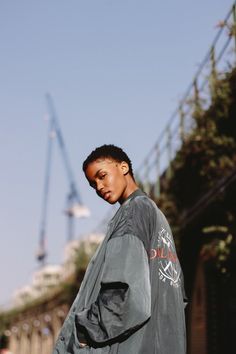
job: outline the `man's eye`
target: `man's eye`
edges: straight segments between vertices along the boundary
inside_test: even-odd
[[[107,174],[104,174],[100,176],[100,179],[104,179],[106,175]]]

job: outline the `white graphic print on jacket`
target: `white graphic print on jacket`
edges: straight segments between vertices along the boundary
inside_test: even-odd
[[[171,286],[178,287],[180,286],[180,278],[181,270],[178,259],[176,253],[175,247],[172,235],[163,227],[158,233],[158,239],[157,248],[152,248],[150,252],[150,259],[152,260],[157,259],[158,263],[158,272],[160,280],[164,282],[168,282]]]

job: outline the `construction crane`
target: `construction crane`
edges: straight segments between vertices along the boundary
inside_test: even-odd
[[[44,183],[43,198],[41,216],[40,230],[39,241],[39,248],[36,255],[37,260],[43,265],[47,256],[46,248],[45,244],[46,238],[47,216],[48,203],[49,197],[50,177],[52,157],[53,141],[55,138],[58,142],[59,148],[61,153],[64,165],[66,170],[67,176],[69,183],[69,192],[67,196],[67,207],[65,211],[68,218],[68,229],[67,242],[71,241],[74,237],[74,218],[88,217],[90,213],[89,209],[83,205],[81,197],[78,192],[70,164],[64,141],[57,116],[55,110],[52,98],[50,94],[46,94],[46,98],[48,110],[49,118],[49,127],[47,148],[46,163]]]

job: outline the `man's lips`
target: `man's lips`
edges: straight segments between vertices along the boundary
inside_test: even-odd
[[[109,191],[107,192],[106,192],[102,194],[102,198],[106,200],[108,199],[111,193]]]

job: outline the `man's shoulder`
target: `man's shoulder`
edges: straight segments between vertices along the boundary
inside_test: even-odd
[[[154,226],[154,222],[157,228],[159,224],[160,225],[164,225],[169,226],[169,224],[164,212],[159,208],[155,201],[151,199],[148,195],[145,194],[141,196],[137,196],[130,201],[130,211],[126,213],[133,219],[136,224],[137,220],[144,222],[145,224],[150,223]]]
[[[156,204],[148,195],[144,194],[143,195],[139,195],[135,197],[130,200],[129,207],[132,209],[142,210],[153,211],[153,212],[158,210],[159,209]]]

